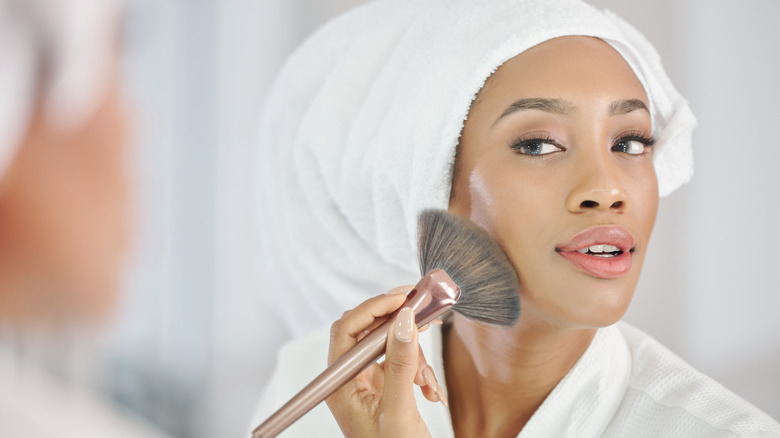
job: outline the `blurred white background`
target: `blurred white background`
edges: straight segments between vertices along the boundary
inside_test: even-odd
[[[248,430],[251,411],[273,366],[277,343],[267,342],[267,333],[279,333],[272,296],[285,291],[264,291],[254,268],[258,262],[253,199],[256,132],[263,99],[283,59],[312,29],[361,0],[127,0],[127,87],[136,111],[137,143],[132,162],[137,175],[138,233],[124,289],[125,293],[104,365],[109,394],[181,438],[242,436]],[[695,135],[696,173],[693,182],[662,201],[651,252],[634,302],[626,319],[656,337],[689,362],[773,416],[780,419],[780,303],[780,143],[776,131],[780,114],[780,26],[780,3],[769,0],[733,2],[687,1],[591,0],[596,6],[610,8],[644,32],[661,54],[672,80],[690,101],[701,125]]]

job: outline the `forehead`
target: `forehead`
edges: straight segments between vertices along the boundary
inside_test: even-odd
[[[557,98],[574,102],[592,99],[596,97],[611,99],[639,99],[647,103],[647,96],[641,83],[627,62],[613,47],[598,38],[579,36],[568,36],[548,40],[527,50],[504,63],[487,79],[474,104],[472,109],[484,101],[501,101],[529,97]]]

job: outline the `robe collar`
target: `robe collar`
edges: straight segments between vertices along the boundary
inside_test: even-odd
[[[517,438],[544,437],[600,437],[609,424],[620,404],[629,382],[631,370],[631,356],[629,348],[618,327],[614,325],[598,330],[590,345],[573,367],[551,392],[520,433]],[[419,338],[429,364],[433,367],[439,382],[446,389],[442,352],[443,340],[441,326],[432,325],[430,329]],[[418,402],[418,407],[423,418],[434,436],[454,436],[449,410],[440,403],[434,404],[426,401]]]

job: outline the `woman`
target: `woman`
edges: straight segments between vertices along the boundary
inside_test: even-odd
[[[42,326],[59,330],[73,326],[96,327],[111,311],[116,292],[120,259],[126,242],[126,176],[124,168],[126,114],[119,90],[117,6],[108,0],[0,0],[0,199],[0,341],[0,436],[7,437],[147,437],[160,436],[147,426],[127,419],[87,392],[62,384],[19,354],[13,338]]]
[[[641,35],[611,14],[599,12],[578,1],[512,2],[376,2],[348,14],[314,35],[288,62],[271,99],[265,123],[264,178],[284,183],[263,199],[282,223],[269,215],[263,227],[281,238],[267,240],[277,255],[276,276],[281,309],[289,312],[290,327],[312,327],[320,312],[332,316],[338,306],[354,307],[362,291],[413,278],[414,216],[424,207],[447,208],[484,228],[501,244],[517,271],[521,287],[521,319],[514,327],[500,328],[475,323],[457,315],[419,337],[409,312],[402,312],[390,332],[385,366],[373,366],[326,401],[345,436],[780,436],[778,423],[699,373],[644,334],[620,321],[636,286],[661,195],[668,194],[691,177],[690,136],[694,121],[685,102],[670,84],[655,53]],[[321,368],[305,361],[321,350],[327,336],[315,334],[286,345],[257,421],[281,404]],[[331,361],[347,350],[375,318],[392,312],[403,303],[402,295],[390,294],[366,300],[332,324],[329,357]],[[338,434],[326,412],[316,410],[290,429],[291,436]],[[421,386],[424,397],[441,405],[415,400],[413,384]]]

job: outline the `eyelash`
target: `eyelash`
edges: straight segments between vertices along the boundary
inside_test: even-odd
[[[538,153],[526,153],[522,152],[532,145],[537,145],[544,144],[551,145],[557,148],[561,151],[567,150],[550,136],[540,136],[531,138],[520,138],[516,140],[511,144],[510,148],[522,155],[533,156],[543,156],[554,152],[542,154]],[[622,152],[627,153],[629,152],[614,149],[620,144],[636,141],[647,147],[651,147],[655,144],[655,139],[646,135],[644,132],[639,131],[635,132],[630,132],[617,139],[614,143],[611,149],[617,152]],[[644,151],[642,154],[630,154],[633,155],[643,155]]]
[[[512,143],[510,147],[518,153],[523,155],[534,156],[543,156],[548,154],[533,154],[523,153],[522,150],[527,148],[532,145],[542,144],[546,144],[554,146],[562,150],[567,150],[556,141],[556,140],[549,136],[539,136],[541,137],[525,138],[520,138],[516,140]]]
[[[615,141],[611,149],[621,152],[628,153],[625,151],[618,150],[614,149],[621,143],[636,142],[640,143],[645,146],[643,152],[639,154],[630,154],[633,155],[643,155],[647,152],[647,148],[651,148],[655,143],[655,138],[648,136],[643,132],[639,131],[640,132],[630,132],[624,135]]]

